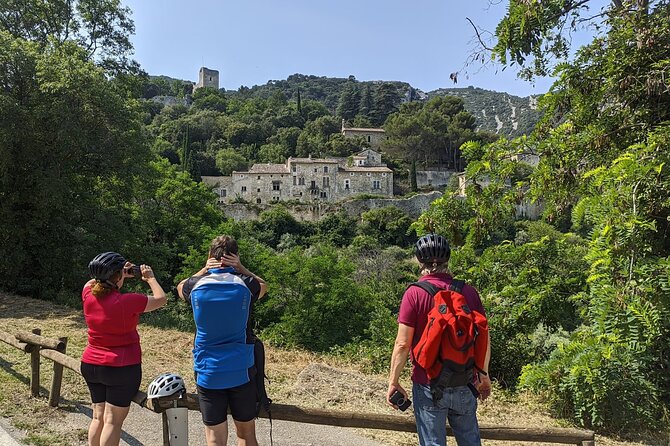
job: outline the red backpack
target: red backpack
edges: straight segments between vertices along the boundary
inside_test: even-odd
[[[483,372],[488,343],[488,321],[482,313],[470,309],[462,292],[464,281],[453,280],[448,290],[442,289],[426,281],[418,282],[409,285],[421,287],[434,298],[434,305],[428,314],[428,321],[419,341],[413,349],[413,357],[417,364],[426,370],[434,397],[441,398],[441,394],[445,387],[466,386],[472,381],[473,369]]]

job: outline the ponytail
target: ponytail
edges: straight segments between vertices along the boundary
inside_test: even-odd
[[[104,297],[109,294],[113,290],[118,289],[116,283],[120,280],[122,273],[121,269],[120,271],[115,272],[110,279],[106,281],[102,281],[96,280],[91,287],[91,292],[96,298],[100,298]]]

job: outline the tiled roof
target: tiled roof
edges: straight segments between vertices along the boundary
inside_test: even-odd
[[[323,163],[336,164],[341,160],[339,160],[335,158],[290,158],[289,161],[293,163]]]
[[[232,185],[232,176],[201,176],[202,182],[208,186],[215,187],[223,187],[227,186]]]
[[[247,172],[251,174],[256,173],[289,173],[288,167],[284,164],[272,164],[268,163],[266,164],[258,163],[253,165]],[[245,173],[243,172],[235,172],[238,173]]]
[[[385,133],[385,130],[380,128],[343,128],[342,131],[344,132],[348,131],[359,132],[368,132]]]
[[[371,167],[359,166],[353,167],[355,166],[346,166],[348,167],[344,167],[340,168],[344,171],[351,172],[392,172],[392,170],[387,167],[383,166]]]

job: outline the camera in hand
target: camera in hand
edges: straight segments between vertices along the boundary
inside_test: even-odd
[[[389,400],[391,403],[397,406],[399,410],[404,411],[411,405],[411,400],[405,398],[403,394],[400,392],[396,390]]]
[[[126,270],[126,273],[131,275],[135,278],[138,278],[142,276],[140,266],[136,265],[133,265]]]

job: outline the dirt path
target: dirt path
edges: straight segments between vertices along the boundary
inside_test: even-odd
[[[274,446],[340,446],[345,445],[380,446],[381,444],[361,436],[352,430],[325,426],[319,426],[274,420],[272,424],[272,438]],[[121,445],[136,446],[162,446],[162,416],[133,405],[124,426]],[[205,446],[204,433],[199,413],[190,411],[189,416],[188,446]],[[88,406],[79,406],[80,412],[70,413],[63,421],[66,425],[85,429],[90,419],[91,412]],[[260,445],[270,445],[270,425],[268,419],[258,419],[257,424],[257,435]],[[230,432],[229,439],[230,446],[236,444],[236,438],[234,432]],[[86,445],[85,441],[78,444]]]

